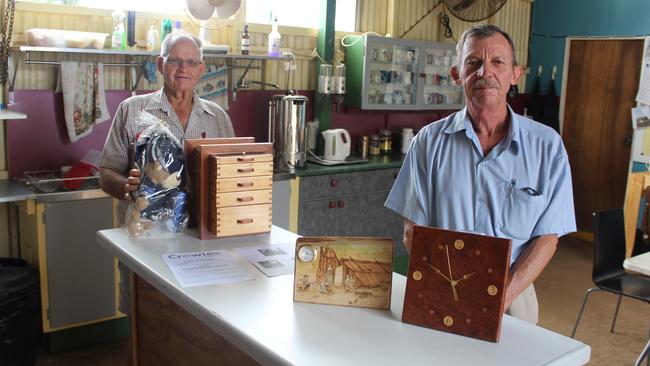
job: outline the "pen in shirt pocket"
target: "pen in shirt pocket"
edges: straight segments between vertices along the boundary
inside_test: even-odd
[[[540,192],[535,189],[531,187],[524,187],[522,188],[517,188],[521,191],[527,193],[527,194],[532,196],[536,196],[540,195]],[[517,180],[517,178],[513,178],[511,181],[511,186],[512,188],[516,188]]]

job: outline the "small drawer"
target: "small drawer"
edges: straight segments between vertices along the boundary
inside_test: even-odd
[[[220,178],[214,180],[216,187],[215,193],[232,192],[272,189],[272,175],[266,176],[254,176],[250,177],[228,178]]]
[[[273,174],[273,166],[272,162],[241,163],[235,164],[217,164],[214,159],[211,168],[211,172],[214,177],[219,178],[244,177],[250,176],[271,175]]]
[[[211,223],[211,227],[213,234],[219,237],[231,236],[267,232],[271,231],[272,219],[272,204],[263,204],[261,205],[256,205],[233,207],[218,208],[216,211],[216,218],[212,218]]]
[[[270,204],[272,201],[272,192],[271,188],[266,190],[259,190],[235,192],[231,192],[217,193],[215,199],[216,203],[216,207],[224,207],[239,206],[263,204]]]
[[[217,164],[236,164],[247,163],[268,162],[272,162],[273,158],[272,154],[239,154],[237,155],[214,155],[214,160],[215,158]]]

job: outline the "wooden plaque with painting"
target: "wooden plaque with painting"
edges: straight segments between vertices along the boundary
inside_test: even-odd
[[[325,304],[384,309],[390,309],[390,302],[392,279],[393,238],[343,237],[303,237],[298,239],[296,244],[294,286],[294,301]]]

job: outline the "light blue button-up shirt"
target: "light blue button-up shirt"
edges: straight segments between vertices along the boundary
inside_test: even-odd
[[[511,264],[515,262],[532,238],[547,234],[563,235],[576,230],[570,169],[567,154],[559,135],[551,128],[516,114],[508,107],[511,122],[508,135],[485,156],[467,113],[466,108],[444,119],[425,126],[414,138],[385,205],[416,224],[461,231],[467,231],[512,239]]]

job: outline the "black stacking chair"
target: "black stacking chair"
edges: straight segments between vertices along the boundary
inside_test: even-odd
[[[626,248],[623,208],[617,208],[594,213],[594,240],[593,245],[594,251],[592,279],[596,287],[588,289],[585,294],[571,337],[574,338],[579,323],[589,296],[594,290],[607,291],[619,295],[610,332],[614,332],[615,324],[622,296],[628,297],[650,303],[650,277],[638,274],[627,273],[623,266]],[[647,346],[637,362],[641,361],[647,352]]]

